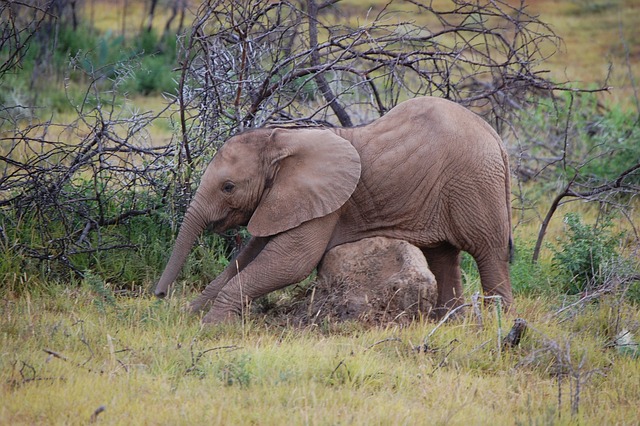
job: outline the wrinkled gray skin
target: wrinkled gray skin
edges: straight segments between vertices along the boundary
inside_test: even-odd
[[[468,251],[477,262],[485,295],[500,295],[507,310],[513,301],[508,269],[511,246],[510,183],[508,161],[499,136],[485,121],[461,106],[439,98],[423,97],[401,103],[381,118],[364,127],[327,129],[259,129],[243,133],[228,140],[217,153],[207,168],[182,224],[171,257],[154,292],[163,298],[182,267],[197,236],[208,226],[218,233],[240,225],[247,225],[252,238],[238,256],[189,306],[193,312],[209,308],[202,321],[212,323],[234,319],[247,301],[302,280],[312,272],[326,251],[335,246],[373,236],[382,236],[405,240],[421,248],[437,281],[438,291],[437,316],[463,303],[459,251]]]

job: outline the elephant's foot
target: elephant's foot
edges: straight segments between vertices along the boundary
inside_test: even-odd
[[[202,322],[205,324],[211,324],[232,323],[238,321],[241,317],[240,313],[232,309],[217,309],[214,307],[203,317]]]
[[[202,293],[200,296],[199,296],[188,304],[187,311],[192,314],[196,314],[206,309],[212,304],[212,300]]]
[[[248,294],[243,295],[239,282],[234,279],[218,293],[216,298],[212,302],[210,310],[202,319],[203,323],[225,323],[234,322],[241,318],[242,313],[249,307],[251,299]]]
[[[465,312],[467,307],[460,302],[454,306],[449,307],[443,306],[436,307],[431,310],[429,317],[433,320],[437,321],[441,320],[448,315],[448,320],[459,318],[463,316]]]

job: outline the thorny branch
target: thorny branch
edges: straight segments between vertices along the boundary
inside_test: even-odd
[[[4,241],[12,250],[20,252],[25,256],[37,259],[50,266],[61,265],[80,274],[84,272],[71,260],[75,254],[135,248],[126,238],[126,232],[119,238],[103,238],[101,229],[126,224],[131,218],[150,214],[166,204],[167,197],[171,196],[174,152],[172,145],[158,146],[150,142],[147,127],[166,110],[155,113],[122,110],[114,98],[121,80],[115,79],[110,90],[104,90],[100,82],[104,81],[103,71],[89,70],[87,76],[92,83],[76,109],[77,119],[68,124],[59,124],[49,120],[39,121],[33,117],[25,127],[23,117],[13,115],[10,108],[0,108],[0,120],[4,125],[0,134],[0,212],[5,226],[16,227],[26,221],[37,225],[30,240]],[[78,64],[83,58],[79,57],[71,61],[69,73],[80,71]],[[118,64],[124,71],[132,64]]]
[[[45,2],[31,2],[3,1],[0,5],[0,45],[0,51],[6,52],[0,61],[0,77],[14,68],[21,66],[22,60],[26,54],[31,40],[36,35],[47,19],[52,18],[51,10],[54,2],[50,0]],[[29,13],[22,13],[26,8]]]
[[[429,24],[416,24],[402,9],[404,2],[394,1],[368,15],[355,25],[339,24],[341,9],[332,2],[319,3],[314,0],[277,2],[236,0],[231,1],[209,0],[202,5],[197,14],[197,26],[216,30],[195,32],[189,45],[191,62],[183,70],[185,106],[197,112],[197,127],[192,126],[192,137],[213,138],[218,142],[241,129],[268,124],[339,124],[345,126],[361,124],[382,115],[402,99],[425,95],[445,97],[478,110],[499,125],[513,109],[524,105],[528,94],[564,89],[542,77],[536,66],[544,57],[543,50],[560,42],[549,27],[527,12],[524,4],[513,6],[506,2],[460,2],[455,10],[441,9],[429,4],[410,2]]]

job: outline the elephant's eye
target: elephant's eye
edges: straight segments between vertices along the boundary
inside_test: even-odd
[[[231,182],[228,181],[224,183],[222,187],[222,191],[225,193],[231,193],[235,188],[235,184]]]

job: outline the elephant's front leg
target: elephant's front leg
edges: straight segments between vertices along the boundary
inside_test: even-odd
[[[326,216],[308,221],[295,228],[273,236],[255,259],[229,281],[218,294],[211,309],[203,319],[204,323],[215,323],[229,320],[235,318],[242,313],[242,309],[249,301],[273,291],[301,281],[308,276],[317,265],[323,256],[338,218],[336,212]]]
[[[227,266],[203,291],[198,297],[189,304],[189,311],[195,313],[208,307],[216,298],[219,292],[227,283],[230,280],[255,259],[256,257],[265,246],[269,238],[262,238],[252,237],[247,244]]]

